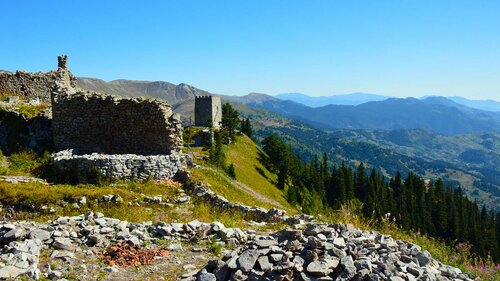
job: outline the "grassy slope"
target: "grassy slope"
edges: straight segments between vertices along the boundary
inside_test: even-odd
[[[158,204],[144,203],[142,199],[143,195],[150,196],[162,196],[164,200],[176,198],[182,190],[180,190],[180,184],[175,182],[161,183],[148,182],[144,183],[139,183],[131,181],[121,182],[99,186],[91,185],[71,185],[67,184],[47,185],[36,183],[22,183],[14,184],[0,181],[0,203],[5,205],[21,203],[33,204],[38,210],[42,205],[54,207],[56,213],[23,211],[16,212],[14,219],[19,220],[24,219],[28,220],[45,221],[59,216],[78,215],[88,211],[101,212],[108,216],[135,222],[148,221],[187,222],[196,219],[206,222],[220,221],[229,227],[242,227],[246,225],[246,221],[253,219],[251,216],[222,210],[216,207],[212,207],[207,203],[196,200],[192,200],[189,204],[174,204],[170,207]],[[8,157],[0,156],[0,175],[18,175],[43,177],[42,169],[50,160],[49,155],[45,154],[41,157],[31,152],[20,152]],[[107,194],[119,195],[124,199],[122,204],[113,204],[97,201]],[[83,196],[87,197],[87,204],[81,205],[80,208],[75,208],[68,204]],[[234,190],[232,185],[228,190]]]
[[[67,216],[78,215],[90,211],[103,213],[107,216],[134,222],[152,221],[181,222],[187,222],[197,219],[205,222],[220,221],[229,227],[243,227],[247,218],[241,214],[230,213],[213,207],[206,203],[195,200],[188,204],[172,204],[172,206],[165,206],[154,203],[143,203],[143,195],[150,196],[162,196],[164,200],[177,197],[180,191],[180,184],[174,182],[166,184],[128,182],[97,187],[93,185],[45,185],[37,183],[25,183],[15,184],[0,182],[0,202],[4,204],[28,203],[34,205],[38,209],[43,205],[52,207],[57,211],[53,213],[43,212],[37,214],[30,211],[20,211],[15,213],[15,220],[33,220],[41,222],[61,216]],[[115,204],[96,201],[108,194],[120,195],[124,202]],[[69,202],[75,202],[77,197],[87,197],[87,203],[77,208],[73,207]]]
[[[278,203],[285,208],[290,208],[290,207],[284,196],[282,191],[276,188],[274,184],[276,181],[276,175],[270,172],[258,161],[259,157],[259,152],[263,153],[257,145],[250,139],[243,134],[234,145],[231,145],[228,151],[227,156],[228,163],[233,163],[235,167],[235,171],[237,176],[237,180],[251,187],[258,193]]]
[[[258,155],[261,150],[252,140],[245,136],[239,136],[236,143],[226,146],[227,164],[234,163],[237,181],[230,179],[223,171],[209,166],[204,168],[192,170],[194,178],[210,184],[213,191],[223,196],[227,199],[233,202],[239,202],[247,205],[263,207],[268,209],[274,207],[287,210],[289,214],[297,213],[295,209],[288,203],[284,197],[284,193],[273,184],[276,180],[276,175],[268,171],[258,160]],[[207,166],[206,162],[201,165]],[[258,170],[262,171],[261,175]]]

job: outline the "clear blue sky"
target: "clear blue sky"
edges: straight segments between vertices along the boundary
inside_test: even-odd
[[[175,83],[184,82],[215,93],[239,95],[255,92],[274,94],[285,92],[300,92],[312,95],[323,95],[364,92],[397,96],[456,95],[479,99],[489,98],[500,100],[500,1],[302,1],[188,1],[50,1],[0,0],[0,69],[13,70],[44,71],[56,68],[56,55],[64,53],[69,55],[69,66],[76,75],[105,79],[165,80]]]

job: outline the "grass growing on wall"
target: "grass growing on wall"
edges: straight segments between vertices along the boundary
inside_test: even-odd
[[[50,105],[46,104],[42,103],[43,104],[33,105],[29,105],[23,104],[18,106],[17,109],[20,114],[24,115],[27,119],[35,117],[39,115],[42,111],[46,110],[49,106]]]

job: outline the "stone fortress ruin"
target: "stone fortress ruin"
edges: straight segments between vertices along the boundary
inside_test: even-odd
[[[179,171],[184,170],[187,162],[187,156],[182,153],[182,128],[179,117],[173,112],[169,104],[160,100],[140,98],[123,98],[80,90],[75,87],[75,78],[68,69],[66,56],[58,56],[58,70],[45,73],[30,73],[17,71],[16,73],[4,73],[0,75],[0,92],[18,96],[24,99],[38,99],[51,102],[52,112],[51,122],[54,147],[57,152],[52,157],[54,166],[58,173],[66,176],[68,181],[79,182],[93,182],[97,176],[118,179],[166,179],[176,177]]]
[[[58,69],[55,71],[32,73],[20,70],[13,73],[0,73],[0,94],[7,96],[17,96],[25,100],[38,100],[44,102],[50,102],[51,94],[57,82],[66,84],[66,87],[75,87],[75,83],[76,79],[68,69],[67,66],[67,56],[63,55],[58,57]]]
[[[214,128],[218,129],[221,127],[222,117],[222,110],[221,101],[220,97],[216,96],[196,96],[195,101],[195,126],[206,127],[210,125]]]

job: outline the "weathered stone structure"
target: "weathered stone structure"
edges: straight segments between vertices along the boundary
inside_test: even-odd
[[[76,79],[67,67],[67,56],[63,55],[58,57],[58,67],[57,71],[42,72],[32,73],[19,70],[14,73],[0,73],[0,94],[10,96],[18,96],[26,100],[32,100],[36,99],[45,102],[50,102],[51,93],[56,86],[56,82],[62,83],[68,86],[75,87],[74,83]]]
[[[64,150],[53,155],[54,168],[60,174],[66,176],[66,181],[82,183],[94,183],[99,176],[105,179],[132,179],[145,180],[149,178],[156,179],[165,179],[177,177],[178,172],[184,169],[187,161],[187,155],[178,153],[167,155],[151,155],[147,156],[131,154],[100,154],[96,153],[81,155],[76,154],[74,150]]]
[[[121,98],[77,89],[74,83],[76,79],[67,68],[67,56],[58,56],[58,70],[45,73],[30,73],[19,71],[15,73],[0,73],[0,94],[5,94],[24,99],[51,102],[51,115],[41,116],[28,120],[16,112],[3,111],[0,115],[0,147],[5,153],[27,148],[37,149],[41,152],[46,149],[60,151],[53,156],[54,167],[63,175],[70,175],[80,182],[90,182],[88,176],[92,173],[115,179],[145,179],[149,177],[156,179],[174,178],[180,170],[185,168],[187,156],[181,153],[182,145],[182,127],[178,116],[174,114],[169,104],[160,100],[140,98]]]
[[[221,101],[220,97],[214,96],[196,96],[195,101],[195,126],[201,126],[206,127],[211,121],[213,128],[220,128],[222,119],[222,110]]]
[[[187,156],[181,153],[182,145],[182,128],[179,117],[172,110],[169,104],[160,100],[141,98],[121,98],[77,89],[66,79],[60,79],[55,82],[55,86],[51,94],[52,108],[52,127],[55,150],[60,152],[54,154],[52,159],[55,169],[61,174],[71,177],[74,182],[93,182],[96,176],[101,176],[112,179],[136,179],[143,180],[148,178],[159,179],[174,178],[180,170],[185,169]],[[67,58],[63,56],[58,59],[59,69],[66,69]]]
[[[139,98],[120,98],[112,96],[107,96],[96,93],[77,91],[73,93],[54,93],[52,107],[54,143],[57,150],[76,149],[82,154],[95,153],[115,154],[166,155],[180,151],[182,147],[182,129],[179,118],[175,116],[167,103],[158,100]]]

